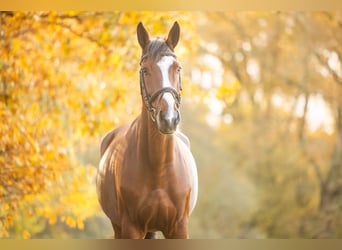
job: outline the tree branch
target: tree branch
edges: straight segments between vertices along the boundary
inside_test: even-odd
[[[320,55],[316,50],[314,53],[315,56],[322,65],[322,66],[326,68],[332,76],[334,78],[335,82],[342,86],[342,78],[339,77],[335,70],[332,69],[327,62],[323,57],[324,56]]]

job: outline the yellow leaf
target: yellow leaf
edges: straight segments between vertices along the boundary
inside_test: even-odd
[[[71,217],[67,217],[66,219],[66,223],[69,227],[74,228],[76,227],[76,221]]]
[[[84,224],[82,219],[78,218],[77,219],[77,225],[78,229],[83,230],[84,228]]]
[[[7,210],[10,208],[9,204],[7,203],[4,204],[4,209]]]
[[[22,233],[22,237],[25,239],[29,239],[31,237],[30,233],[26,230],[25,229]]]
[[[18,38],[14,38],[12,41],[12,51],[10,52],[14,53],[18,53],[16,52],[23,46],[20,44],[20,40]]]
[[[235,80],[234,82],[228,83],[224,83],[217,89],[216,94],[217,98],[218,98],[227,102],[228,103],[229,103],[233,102],[237,94],[240,89],[240,85],[239,81]]]
[[[9,237],[9,235],[8,231],[4,228],[2,228],[0,232],[0,236],[3,237]]]
[[[57,216],[54,214],[53,214],[49,216],[49,223],[50,225],[54,225],[55,224],[57,220]]]
[[[46,161],[53,160],[55,156],[55,153],[52,151],[47,151],[45,154],[45,159]]]
[[[12,214],[8,214],[6,218],[7,224],[8,225],[12,225],[14,220],[13,215]]]
[[[33,115],[37,115],[39,109],[39,105],[36,101],[35,103],[33,103],[31,107],[31,111]]]
[[[36,207],[35,209],[37,214],[39,215],[43,215],[43,211],[40,207]]]

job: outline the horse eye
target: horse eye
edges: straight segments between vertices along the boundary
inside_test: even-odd
[[[179,74],[182,68],[181,67],[177,67],[177,71]]]
[[[148,75],[148,70],[146,68],[142,68],[142,72],[144,75]]]

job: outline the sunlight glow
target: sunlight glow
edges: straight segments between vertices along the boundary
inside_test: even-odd
[[[259,65],[256,60],[252,59],[248,60],[246,68],[247,72],[250,76],[254,83],[255,81],[255,83],[259,82],[260,78],[260,70]]]
[[[192,81],[208,91],[208,95],[204,101],[208,105],[209,111],[206,117],[207,124],[212,127],[217,128],[221,123],[230,124],[233,122],[233,117],[229,114],[223,114],[225,104],[214,96],[212,90],[221,85],[224,72],[221,62],[215,56],[207,54],[202,57],[202,60],[206,62],[206,69],[192,69]],[[320,94],[310,96],[308,103],[306,117],[306,121],[309,132],[314,132],[318,130],[322,130],[331,135],[334,131],[334,120],[330,109],[324,99]],[[303,111],[305,103],[305,99],[304,95],[299,97],[294,108],[294,99],[279,92],[271,96],[272,105],[283,110],[283,111],[293,113],[293,115],[299,118],[303,116]],[[260,80],[260,68],[258,62],[252,59],[247,61],[246,70],[254,83],[258,83]],[[328,63],[330,68],[340,74],[341,72],[337,70],[340,66],[335,52],[326,52],[329,59]],[[261,88],[255,92],[255,101],[258,102],[261,107],[265,107],[265,102],[262,88]],[[243,92],[240,92],[240,102],[248,102],[248,98],[244,98]],[[240,53],[235,53],[236,60],[242,60],[244,56]],[[322,67],[320,71],[322,75],[329,74],[328,70]],[[243,45],[245,50],[249,50],[251,45],[248,42]],[[209,48],[212,50],[216,50],[215,44],[210,44]]]
[[[327,105],[323,98],[320,94],[317,94],[309,97],[308,106],[306,117],[306,121],[308,125],[308,129],[312,132],[316,131],[320,129],[324,130],[326,133],[331,134],[334,132],[334,121],[333,116],[330,109]],[[300,96],[296,107],[295,114],[298,118],[303,116],[303,110],[305,103],[305,96]]]

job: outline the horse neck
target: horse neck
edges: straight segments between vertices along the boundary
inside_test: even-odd
[[[139,151],[142,157],[149,166],[154,166],[158,167],[170,162],[173,160],[174,152],[173,150],[174,146],[174,135],[165,135],[159,132],[156,124],[152,120],[149,113],[144,105],[143,106],[141,116],[140,127],[140,131],[138,131],[139,143]]]

